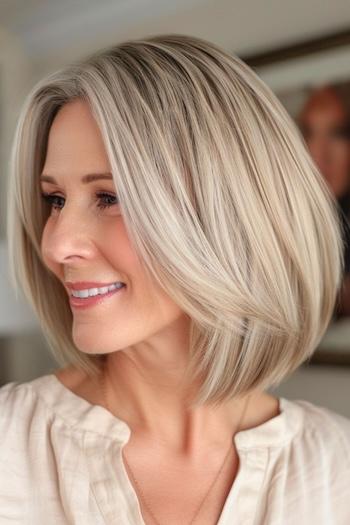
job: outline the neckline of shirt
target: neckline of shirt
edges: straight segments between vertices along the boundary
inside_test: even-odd
[[[94,405],[76,394],[62,383],[55,374],[51,373],[35,379],[27,383],[51,411],[62,418],[70,427],[78,431],[85,430],[110,439],[117,440],[124,444],[128,441],[131,434],[130,428],[125,421],[117,417],[101,405]],[[237,449],[242,450],[283,446],[292,439],[298,433],[301,426],[303,416],[302,407],[295,401],[282,397],[278,397],[280,413],[267,421],[255,427],[239,431],[234,435],[234,441]]]

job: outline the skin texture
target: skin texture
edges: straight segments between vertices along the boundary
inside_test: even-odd
[[[189,411],[184,404],[191,391],[180,384],[188,353],[189,318],[161,289],[147,279],[143,267],[128,238],[118,204],[102,210],[98,208],[97,191],[117,195],[112,179],[82,184],[81,177],[86,174],[110,172],[110,166],[99,130],[86,104],[76,100],[63,107],[57,115],[50,130],[47,153],[43,173],[54,177],[57,183],[42,182],[42,191],[60,196],[55,202],[60,209],[53,209],[43,231],[41,247],[45,264],[62,282],[69,281],[125,282],[127,288],[98,305],[85,310],[73,309],[72,338],[79,349],[88,354],[107,354],[107,393],[111,412],[131,427],[131,437],[123,452],[160,519],[171,525],[171,516],[182,522],[177,511],[190,515],[208,488],[222,464],[238,422],[245,399],[225,404],[215,409],[208,406]],[[279,414],[279,404],[277,399],[264,392],[253,392],[241,429],[254,427]],[[104,404],[100,394],[80,371],[69,367],[56,371],[56,377],[68,388],[93,404]],[[236,473],[238,463],[236,451],[232,445],[232,451],[217,486],[216,497],[211,510],[207,509],[207,523],[215,523]],[[175,499],[158,498],[165,484],[170,487],[169,494],[188,494],[180,510]],[[150,476],[157,458],[157,476]]]

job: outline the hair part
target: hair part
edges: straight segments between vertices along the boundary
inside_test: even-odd
[[[127,41],[100,51],[51,74],[36,84],[24,102],[16,129],[11,156],[8,196],[8,223],[9,263],[15,288],[22,290],[36,312],[53,354],[61,365],[73,364],[95,378],[104,356],[83,354],[72,341],[72,314],[66,292],[60,281],[44,265],[40,251],[41,236],[47,217],[41,201],[39,179],[45,160],[49,129],[61,106],[78,99],[88,102],[102,134],[127,231],[149,274],[191,318],[190,359],[184,382],[200,379],[201,387],[193,405],[222,402],[243,395],[252,390],[276,386],[312,355],[323,336],[331,319],[343,272],[343,236],[334,198],[308,152],[298,129],[275,95],[244,62],[205,40],[185,35],[169,34]]]

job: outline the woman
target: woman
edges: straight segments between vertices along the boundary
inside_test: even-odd
[[[272,397],[265,389],[279,384],[312,355],[330,320],[343,269],[342,234],[332,196],[304,147],[295,126],[274,95],[242,61],[206,41],[188,36],[171,34],[130,41],[100,51],[51,75],[34,86],[22,109],[14,141],[9,188],[8,238],[14,285],[25,290],[61,368],[27,383],[11,382],[1,388],[0,508],[3,522],[141,525],[194,525],[347,523],[350,517],[348,501],[350,421],[339,414],[306,401]]]

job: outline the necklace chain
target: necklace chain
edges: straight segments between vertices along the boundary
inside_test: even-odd
[[[224,460],[218,472],[206,493],[204,497],[201,501],[189,525],[192,525],[200,511],[208,495],[211,491],[220,474],[222,471],[230,452],[232,448],[232,440],[231,442],[228,451],[225,456]],[[156,517],[155,517],[146,500],[139,484],[136,479],[130,466],[126,458],[124,452],[123,454],[124,460],[130,472],[132,478],[137,488],[143,503],[152,517],[154,521],[157,525],[161,525],[160,524]],[[103,396],[105,405],[110,412],[112,412],[109,405],[107,397],[106,382],[106,374],[102,372],[100,380],[100,386]],[[250,399],[250,395],[248,395],[246,399],[242,413],[238,423],[236,433],[237,433],[240,426],[242,422]]]

